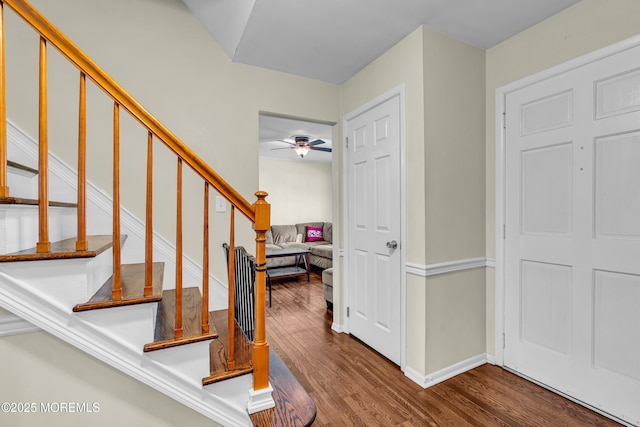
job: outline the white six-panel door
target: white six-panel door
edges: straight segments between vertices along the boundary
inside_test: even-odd
[[[506,102],[505,323],[504,365],[529,377],[633,424],[640,424],[640,48],[634,48],[507,94]]]
[[[401,364],[401,286],[400,227],[400,96],[393,97],[347,120],[345,133],[348,139],[346,162],[348,178],[348,252],[346,256],[348,279],[349,331],[354,335],[396,364]]]

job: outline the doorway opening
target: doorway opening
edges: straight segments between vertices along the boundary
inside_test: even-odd
[[[272,233],[267,234],[267,250],[287,249],[303,247],[311,252],[309,257],[310,269],[322,276],[326,276],[326,289],[325,296],[327,307],[332,307],[333,301],[333,225],[335,204],[334,187],[333,136],[335,123],[326,122],[261,112],[259,118],[259,188],[269,194],[267,199],[271,205],[271,217]],[[321,234],[311,241],[308,232]]]

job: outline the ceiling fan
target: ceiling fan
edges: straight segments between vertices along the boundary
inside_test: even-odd
[[[325,143],[325,141],[318,139],[309,142],[309,136],[295,135],[290,138],[294,141],[282,140],[278,140],[290,145],[289,147],[275,148],[271,150],[293,149],[297,155],[298,155],[302,158],[311,150],[317,151],[332,152],[332,148],[320,147],[317,146]]]

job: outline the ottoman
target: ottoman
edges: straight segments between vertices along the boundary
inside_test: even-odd
[[[324,295],[328,309],[331,310],[333,309],[333,268],[329,268],[322,271],[322,279],[324,290]]]

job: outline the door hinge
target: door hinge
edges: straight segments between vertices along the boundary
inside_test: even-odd
[[[350,307],[347,307],[346,310],[346,314],[348,318],[350,315]]]
[[[506,224],[503,224],[503,240],[506,239]]]
[[[503,112],[502,117],[502,125],[503,129],[506,129],[506,112]]]
[[[347,146],[349,146],[348,142],[349,143],[348,137],[345,137],[345,140],[346,148],[350,148]]]
[[[504,349],[506,345],[506,339],[504,331],[502,334],[502,348]]]

